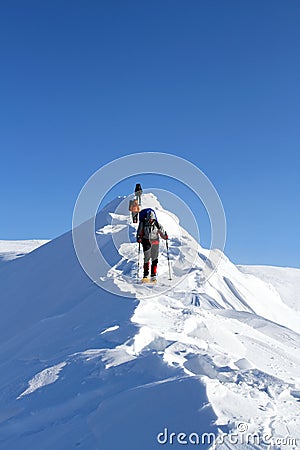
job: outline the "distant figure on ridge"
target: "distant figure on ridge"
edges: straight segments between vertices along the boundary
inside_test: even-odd
[[[159,237],[163,238],[164,240],[168,240],[168,235],[164,230],[161,224],[158,223],[155,212],[150,208],[140,211],[140,220],[137,232],[137,242],[142,244],[144,255],[144,270],[142,282],[150,282],[148,281],[156,282],[157,267],[158,263],[159,247]],[[148,277],[149,273],[150,260],[152,260],[151,269],[151,281]]]
[[[129,201],[129,210],[130,210],[132,215],[132,219],[133,223],[137,223],[138,221],[138,215],[140,211],[140,207],[137,199],[134,199]]]
[[[135,189],[135,195],[138,201],[139,205],[141,205],[142,189],[141,184],[136,184]]]

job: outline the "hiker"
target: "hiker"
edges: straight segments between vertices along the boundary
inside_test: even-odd
[[[142,189],[141,184],[136,184],[135,189],[135,195],[138,201],[138,204],[141,205]]]
[[[168,236],[161,224],[159,224],[156,218],[155,212],[149,208],[148,210],[142,210],[140,213],[140,221],[137,232],[137,243],[142,244],[144,255],[144,270],[142,282],[147,282],[149,281],[156,282],[157,266],[158,262],[159,248],[159,236],[167,241]],[[152,261],[151,266],[151,279],[148,278],[149,272],[150,260]],[[145,217],[143,217],[143,212],[145,212]]]
[[[130,210],[132,215],[132,219],[133,223],[137,223],[138,221],[138,215],[140,211],[140,207],[137,199],[133,199],[135,200],[130,200],[129,205],[129,210]]]

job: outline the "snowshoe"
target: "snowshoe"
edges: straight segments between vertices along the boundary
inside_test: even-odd
[[[151,283],[157,283],[157,279],[156,276],[151,276],[151,281],[150,279]]]
[[[149,277],[143,277],[141,281],[143,283],[149,283],[150,281]]]

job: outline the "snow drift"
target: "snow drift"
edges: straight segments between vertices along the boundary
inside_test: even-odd
[[[14,241],[6,240],[0,240],[0,263],[12,260],[23,256],[48,242],[48,240],[18,240]]]
[[[296,448],[295,440],[300,439],[300,370],[300,311],[293,282],[300,279],[298,270],[281,269],[280,276],[273,271],[276,282],[263,275],[264,269],[235,267],[223,254],[216,270],[206,283],[202,284],[204,267],[210,264],[210,253],[202,248],[180,225],[180,219],[164,209],[153,195],[146,194],[142,206],[152,206],[169,234],[173,279],[169,283],[165,248],[162,242],[157,287],[142,286],[136,282],[137,246],[134,241],[135,229],[128,216],[126,199],[117,198],[98,214],[96,224],[97,241],[112,267],[102,278],[106,290],[100,288],[90,280],[79,265],[73,246],[71,233],[67,233],[20,258],[0,266],[1,300],[0,331],[0,403],[0,449],[72,449],[131,450],[186,447],[207,448],[265,448],[276,440],[277,448]],[[111,285],[118,291],[118,296],[108,291]],[[290,437],[284,446],[279,443]]]

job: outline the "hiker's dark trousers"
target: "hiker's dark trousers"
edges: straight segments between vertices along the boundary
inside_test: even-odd
[[[158,259],[159,251],[159,242],[158,240],[150,242],[149,240],[143,240],[142,243],[144,254],[144,263],[148,263],[150,260],[151,259],[153,261]]]

